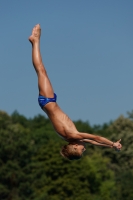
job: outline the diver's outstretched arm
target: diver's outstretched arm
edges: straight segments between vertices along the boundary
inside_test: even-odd
[[[122,146],[120,143],[121,139],[116,142],[113,142],[103,137],[96,135],[85,133],[78,132],[78,133],[73,136],[74,139],[81,140],[84,142],[86,139],[94,141],[103,145],[103,144],[106,145],[111,146],[116,149],[119,150],[123,147]]]
[[[86,143],[89,143],[94,145],[107,147],[112,148],[114,147],[111,145],[104,144],[97,142],[93,140],[87,139],[83,139],[82,141]]]

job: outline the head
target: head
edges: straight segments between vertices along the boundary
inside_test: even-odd
[[[73,142],[63,146],[60,152],[62,156],[70,160],[76,160],[81,158],[83,153],[86,149],[85,150],[85,146],[83,142],[75,141],[77,142]]]

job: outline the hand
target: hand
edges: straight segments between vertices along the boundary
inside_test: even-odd
[[[113,147],[116,151],[120,151],[122,147],[121,143],[120,145],[121,140],[122,139],[118,140],[118,141],[113,143]]]

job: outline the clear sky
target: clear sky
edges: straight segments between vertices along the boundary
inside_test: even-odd
[[[107,123],[111,120],[114,120],[122,114],[126,116],[127,111],[133,110],[133,0],[79,0],[27,0],[20,1],[16,0],[5,0],[0,2],[0,85],[0,110],[3,110],[10,114],[15,110],[29,118],[39,114],[45,114],[40,108],[37,101],[38,94],[37,81],[37,76],[32,66],[31,57],[31,47],[28,38],[34,25],[40,23],[42,29],[41,46],[42,57],[53,86],[54,90],[58,97],[58,103],[62,109],[66,112],[72,120],[81,120],[90,122],[90,125]]]

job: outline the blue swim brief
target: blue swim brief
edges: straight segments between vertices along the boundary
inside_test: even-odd
[[[47,103],[52,102],[56,102],[57,96],[54,92],[54,97],[53,98],[49,98],[39,95],[38,100],[38,102],[41,108],[43,109],[43,108]]]

